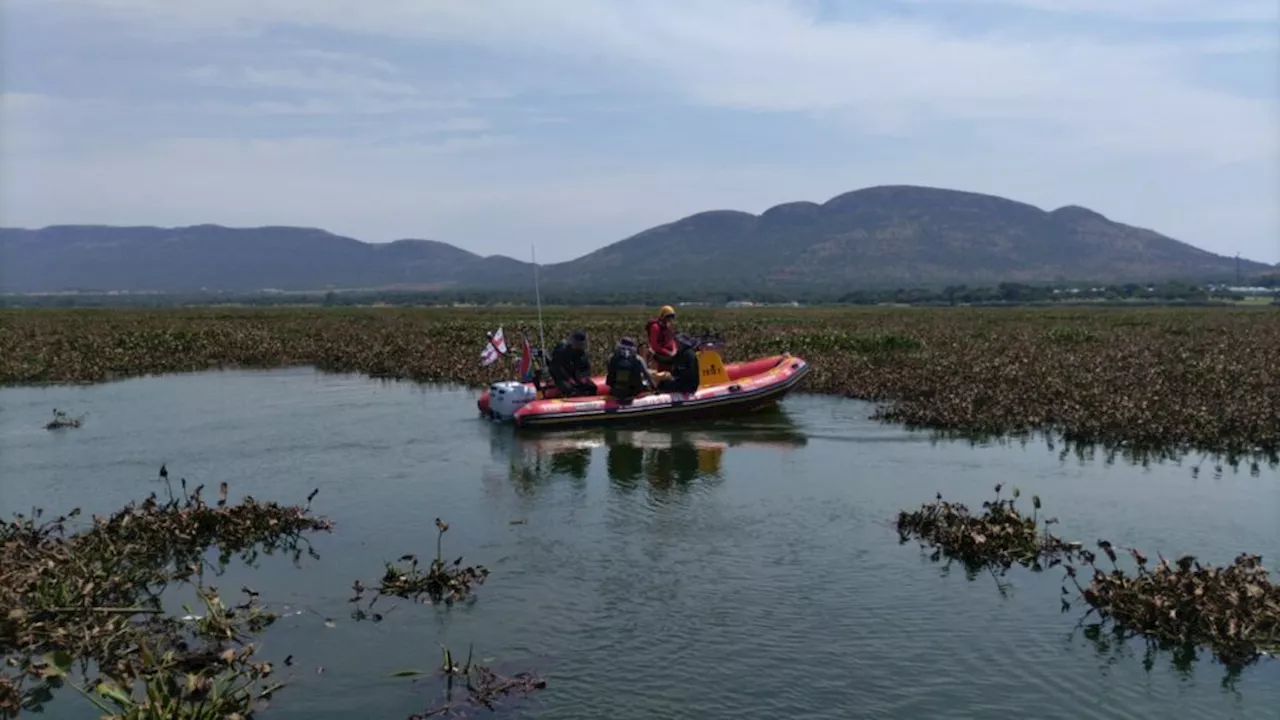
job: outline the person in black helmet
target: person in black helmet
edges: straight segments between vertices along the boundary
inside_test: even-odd
[[[611,395],[620,401],[627,402],[648,389],[654,389],[655,384],[644,361],[639,357],[634,339],[624,336],[619,341],[612,356],[608,362],[607,377],[606,381]]]
[[[567,341],[561,341],[553,350],[548,365],[548,369],[557,388],[563,397],[588,396],[597,394],[598,388],[591,379],[589,359],[586,350],[587,337],[585,331],[579,330],[573,333]]]
[[[686,336],[678,336],[677,341],[678,349],[671,361],[670,378],[660,381],[657,388],[658,392],[697,393],[700,381],[700,370],[697,356],[693,348],[691,339]]]

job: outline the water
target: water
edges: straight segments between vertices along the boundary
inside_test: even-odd
[[[877,718],[1280,718],[1280,662],[1262,663],[1224,689],[1221,668],[1207,660],[1181,674],[1162,655],[1148,674],[1137,646],[1120,656],[1100,651],[1073,629],[1080,613],[1059,613],[1060,572],[1011,571],[1009,596],[1002,598],[990,576],[943,575],[914,544],[900,545],[888,522],[899,511],[943,495],[978,507],[998,481],[1041,496],[1048,513],[1062,518],[1061,535],[1225,562],[1242,550],[1280,559],[1280,485],[1276,471],[1192,477],[1188,466],[1062,461],[1042,444],[973,447],[870,421],[868,404],[793,395],[778,413],[694,429],[578,433],[532,443],[475,418],[473,392],[289,369],[164,376],[86,387],[0,389],[0,512],[71,509],[103,513],[164,487],[156,475],[161,462],[193,484],[229,481],[232,495],[299,503],[316,487],[315,510],[337,522],[334,533],[313,538],[320,561],[272,559],[258,569],[234,569],[217,582],[229,599],[246,582],[289,613],[264,638],[267,658],[296,658],[267,718],[402,718],[436,701],[436,688],[388,675],[404,668],[431,669],[439,660],[439,641],[465,654],[468,643],[502,670],[537,669],[550,687],[515,707],[520,718],[872,717]],[[434,518],[450,522],[444,553],[493,570],[473,605],[439,609],[400,602],[379,625],[349,619],[352,580],[377,581],[386,559],[434,553]],[[53,407],[88,416],[80,429],[52,433],[41,428]],[[69,694],[50,705],[49,717],[97,717],[86,701]]]

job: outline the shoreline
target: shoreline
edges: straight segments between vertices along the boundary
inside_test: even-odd
[[[697,332],[707,327],[726,340],[728,361],[788,351],[808,360],[815,369],[795,393],[853,398],[875,404],[875,419],[951,434],[1009,437],[1048,432],[1065,440],[1112,449],[1140,449],[1280,460],[1280,326],[1271,313],[1248,310],[1143,309],[1139,310],[793,309],[776,310],[696,309],[681,314],[682,328]],[[528,313],[486,309],[78,309],[0,312],[0,387],[86,386],[151,376],[218,370],[312,367],[318,371],[480,389],[511,374],[505,362],[482,368],[478,359],[485,332],[503,326],[513,347],[523,331],[538,332]],[[564,309],[547,313],[547,342],[581,325],[591,337],[593,367],[602,367],[614,335],[635,334],[643,319],[631,311],[592,309],[575,322]]]

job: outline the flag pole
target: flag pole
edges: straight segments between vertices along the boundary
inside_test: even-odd
[[[536,259],[536,248],[531,243],[531,254],[533,265],[534,274],[535,294],[537,306],[541,349],[545,352],[546,345],[543,321],[542,308],[540,298],[540,293],[538,273],[538,265]]]

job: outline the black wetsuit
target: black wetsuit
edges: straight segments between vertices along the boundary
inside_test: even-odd
[[[556,386],[563,396],[574,396],[595,395],[598,389],[590,377],[590,369],[589,360],[584,350],[574,349],[568,342],[562,341],[553,349],[548,367],[549,371]]]
[[[700,379],[699,367],[695,351],[688,345],[681,343],[680,348],[672,360],[670,371],[672,375],[671,379],[661,382],[658,389],[662,392],[673,392],[692,393],[697,391]]]
[[[621,349],[616,351],[609,361],[607,372],[607,382],[611,395],[620,400],[630,400],[648,388],[650,376],[642,360],[632,351]]]

